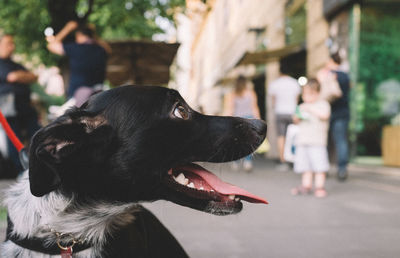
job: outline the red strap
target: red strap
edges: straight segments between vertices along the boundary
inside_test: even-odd
[[[69,247],[65,249],[66,250],[61,249],[61,258],[72,258],[72,247]]]
[[[19,153],[24,146],[17,137],[9,125],[6,119],[0,109],[0,122],[2,125],[7,135]]]

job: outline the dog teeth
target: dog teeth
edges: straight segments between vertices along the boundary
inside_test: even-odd
[[[233,200],[237,202],[241,199],[240,198],[235,196],[236,195],[230,195],[228,196],[230,200]]]
[[[174,180],[180,184],[185,185],[187,185],[189,182],[190,181],[186,178],[185,177],[183,173],[181,173],[176,177],[174,177]]]
[[[189,179],[185,177],[186,176],[182,173],[180,173],[177,177],[173,176],[173,178],[176,182],[180,184],[197,190],[206,191],[203,186],[201,186],[198,188],[196,188],[195,184],[193,182],[189,182]],[[230,197],[233,200],[235,196],[233,195],[232,194],[232,198]],[[213,188],[212,190],[211,188],[210,192],[214,192]]]

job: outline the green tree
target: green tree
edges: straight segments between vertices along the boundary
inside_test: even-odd
[[[164,18],[173,21],[173,15],[177,8],[181,8],[185,5],[185,0],[0,0],[0,30],[6,33],[14,34],[17,45],[16,52],[26,54],[29,59],[35,59],[46,64],[54,64],[58,58],[46,51],[46,44],[44,35],[44,31],[47,27],[51,27],[57,32],[69,19],[84,19],[91,23],[95,24],[99,35],[105,39],[125,39],[129,38],[140,39],[150,39],[156,33],[162,32],[162,29],[156,24],[156,19]]]

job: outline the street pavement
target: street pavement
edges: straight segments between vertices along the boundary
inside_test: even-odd
[[[351,166],[349,179],[343,183],[337,181],[334,173],[330,172],[326,187],[329,195],[323,199],[316,198],[312,195],[302,196],[291,196],[290,189],[300,184],[300,176],[290,171],[278,171],[275,167],[274,163],[261,157],[255,157],[255,169],[250,173],[239,171],[232,171],[229,165],[207,165],[207,167],[223,180],[239,186],[268,200],[270,205],[244,203],[244,210],[239,214],[227,216],[216,216],[193,210],[164,201],[159,201],[146,205],[176,237],[191,257],[222,257],[227,258],[246,257],[287,257],[308,258],[316,257],[333,258],[342,257],[351,258],[400,257],[400,169],[387,170],[381,167],[369,167]],[[4,240],[5,222],[0,220],[0,240]],[[11,181],[0,181],[2,191]]]

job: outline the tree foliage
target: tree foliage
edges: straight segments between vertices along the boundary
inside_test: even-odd
[[[13,34],[15,37],[17,52],[26,54],[28,58],[34,59],[47,64],[52,63],[56,60],[54,55],[48,53],[45,46],[46,45],[44,31],[48,27],[53,27],[56,32],[71,18],[71,12],[76,12],[77,18],[82,17],[88,13],[87,21],[96,25],[98,35],[106,39],[125,39],[129,38],[140,39],[150,39],[155,33],[159,33],[163,31],[155,20],[164,18],[173,21],[173,15],[175,10],[184,6],[185,0],[0,0],[0,28],[3,32]]]
[[[43,32],[46,27],[50,24],[50,19],[47,8],[47,0],[2,0],[0,3],[0,29],[5,33],[13,34],[16,42],[16,52],[27,54],[29,57],[38,56],[45,60],[49,55],[45,49],[44,35]]]

